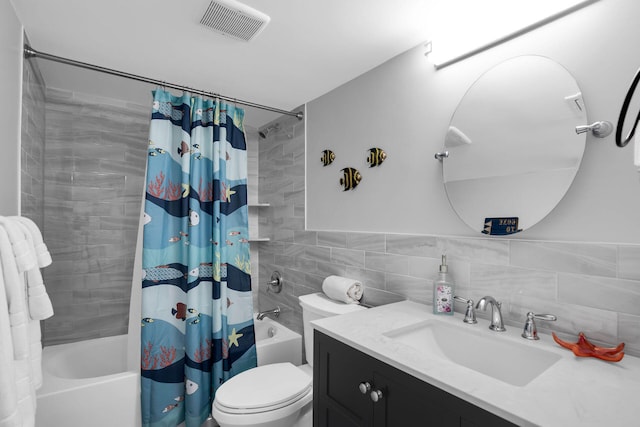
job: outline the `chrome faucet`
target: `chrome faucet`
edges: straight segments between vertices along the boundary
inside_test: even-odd
[[[485,296],[479,300],[476,306],[476,310],[479,308],[486,311],[487,304],[490,304],[492,308],[491,322],[488,329],[498,332],[507,331],[503,324],[502,316],[500,308],[502,304],[490,296]]]
[[[523,332],[521,335],[524,338],[532,340],[538,340],[537,328],[535,323],[535,319],[550,321],[558,320],[556,316],[551,314],[536,314],[532,312],[528,312]]]
[[[463,321],[464,323],[473,324],[477,323],[474,307],[474,303],[472,299],[466,299],[456,295],[453,300],[464,303],[468,306],[466,306],[465,315]]]
[[[272,314],[276,318],[278,318],[280,314],[281,310],[279,306],[275,308],[275,309],[263,311],[264,312],[260,312],[256,315],[257,320],[262,320],[268,315]]]

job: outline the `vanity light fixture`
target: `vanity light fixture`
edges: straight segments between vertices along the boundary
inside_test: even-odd
[[[432,25],[432,38],[426,45],[426,54],[438,70],[521,35],[580,9],[599,0],[539,0],[531,1],[495,0],[476,1],[462,0],[457,1],[445,0],[437,0],[431,14],[434,18]]]

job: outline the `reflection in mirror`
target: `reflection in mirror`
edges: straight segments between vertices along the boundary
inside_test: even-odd
[[[460,218],[474,230],[488,234],[509,234],[529,228],[545,217],[560,201],[570,186],[577,172],[584,152],[586,135],[575,133],[575,127],[588,123],[581,92],[575,80],[565,68],[550,59],[539,56],[521,56],[504,61],[486,72],[472,85],[456,108],[446,135],[444,149],[450,155],[443,159],[443,180],[449,201]],[[498,218],[518,218],[517,227],[512,222],[505,223]]]

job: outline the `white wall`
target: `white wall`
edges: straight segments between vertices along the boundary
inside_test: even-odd
[[[23,30],[10,1],[0,1],[0,95],[3,99],[0,103],[0,146],[2,150],[0,157],[0,215],[18,215],[20,211],[19,204],[20,178],[20,130],[22,79],[22,60]]]
[[[442,184],[441,165],[432,156],[442,149],[446,129],[456,106],[468,88],[483,72],[508,58],[526,54],[544,55],[560,63],[574,76],[583,93],[589,121],[608,120],[615,124],[627,89],[640,64],[640,3],[636,0],[601,0],[576,12],[499,46],[437,71],[424,56],[424,48],[419,46],[307,104],[307,229],[314,230],[363,231],[464,236],[480,236],[460,221],[450,206]],[[633,167],[631,145],[623,149],[616,147],[612,135],[604,140],[588,136],[582,165],[572,186],[565,197],[548,217],[532,228],[513,237],[530,239],[629,243],[640,243],[640,176]],[[363,181],[355,191],[342,192],[338,183],[341,168],[351,165],[363,172]],[[366,161],[367,149],[381,146],[388,154],[388,160],[379,168],[369,170]],[[334,150],[337,158],[332,166],[323,168],[320,162],[320,152],[326,148]]]

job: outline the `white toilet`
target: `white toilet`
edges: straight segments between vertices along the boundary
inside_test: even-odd
[[[223,427],[249,426],[260,427],[312,427],[312,377],[313,355],[313,328],[310,322],[314,320],[363,309],[360,305],[343,303],[332,300],[322,293],[316,293],[298,297],[302,308],[303,316],[305,351],[308,364],[296,366],[290,363],[279,363],[257,367],[238,374],[223,384],[217,391],[212,407],[212,417]]]

